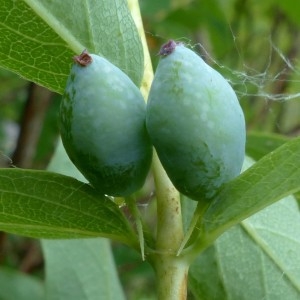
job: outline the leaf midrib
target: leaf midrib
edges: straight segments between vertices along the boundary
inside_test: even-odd
[[[81,44],[67,28],[54,17],[54,15],[49,12],[39,1],[31,0],[24,0],[25,3],[44,21],[66,42],[70,49],[71,49],[76,53],[80,53],[85,47],[85,46]]]
[[[130,238],[129,240],[127,235],[126,237],[124,234],[125,233],[119,234],[120,232],[117,231],[109,233],[106,233],[102,231],[100,232],[88,230],[83,230],[76,228],[70,228],[50,225],[48,226],[37,224],[32,225],[26,224],[18,224],[12,223],[11,225],[7,223],[1,223],[0,221],[0,228],[4,228],[8,229],[9,228],[13,229],[22,228],[22,232],[26,231],[27,228],[31,232],[33,232],[33,228],[35,232],[43,232],[43,229],[45,229],[44,232],[50,232],[50,229],[53,233],[54,232],[53,236],[57,236],[56,232],[57,233],[60,233],[64,235],[64,237],[66,233],[73,233],[71,234],[82,236],[82,238],[87,237],[102,237],[117,240],[126,244],[130,244]]]
[[[296,290],[300,292],[300,283],[291,273],[285,266],[285,265],[276,254],[276,253],[273,252],[271,247],[266,243],[264,241],[256,231],[252,225],[246,220],[245,220],[240,223],[242,227],[249,236],[260,248],[274,263],[283,273],[290,281],[290,283],[294,286]]]

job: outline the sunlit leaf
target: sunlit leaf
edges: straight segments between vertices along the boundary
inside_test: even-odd
[[[16,73],[27,79],[38,83],[59,93],[63,92],[74,54],[80,54],[84,49],[97,54],[101,54],[129,75],[136,84],[140,84],[143,72],[143,53],[140,39],[125,0],[84,0],[66,1],[28,0],[24,1],[0,0],[0,36],[1,40],[0,47],[0,66]]]
[[[121,241],[130,245],[134,240],[132,233],[127,221],[116,204],[109,199],[96,193],[94,189],[87,184],[81,182],[71,177],[44,171],[38,171],[15,169],[0,169],[0,229],[4,231],[37,238],[71,238],[94,237],[107,237]]]
[[[125,299],[120,284],[117,274],[110,246],[106,239],[95,239],[67,240],[43,240],[42,243],[46,264],[46,282],[47,300],[71,300],[75,299],[88,300],[106,299],[109,300],[118,300]]]
[[[46,281],[45,281],[48,300],[54,299],[71,300],[78,298],[83,299],[99,299],[100,296],[106,299],[123,299],[124,297],[114,262],[112,257],[109,240],[105,239],[91,238],[76,240],[72,239],[64,240],[42,240],[42,246],[46,263],[45,262]],[[69,159],[60,140],[58,144],[54,155],[48,168],[50,170],[74,177],[82,181],[86,181],[82,175],[76,168]]]
[[[259,299],[284,299],[295,300],[300,298],[300,258],[299,254],[300,248],[299,238],[300,234],[300,217],[296,202],[291,196],[274,204],[245,220],[225,233],[209,248],[199,256],[191,268],[189,282],[194,295],[198,299],[228,299],[237,300],[242,299],[246,300]]]
[[[208,209],[204,216],[204,227],[207,234],[217,236],[232,226],[271,204],[283,198],[300,190],[300,138],[296,138],[286,143],[260,160],[234,180],[224,185]]]

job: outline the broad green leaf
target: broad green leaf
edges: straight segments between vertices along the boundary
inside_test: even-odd
[[[126,287],[126,295],[128,300],[132,299],[139,300],[157,300],[156,289],[154,288],[156,279],[153,270],[153,268],[148,261],[142,261],[140,253],[134,250],[129,248],[125,245],[119,244],[113,244],[112,247],[120,279],[124,287]]]
[[[15,270],[1,267],[0,270],[0,299],[7,300],[39,300],[44,299],[45,290],[42,281],[38,279]]]
[[[271,133],[251,132],[247,134],[247,136],[246,151],[248,155],[252,157],[253,159],[258,160],[269,153],[269,152],[273,151],[277,148],[282,145],[286,142],[290,140],[291,139],[287,137],[282,135]],[[297,200],[300,206],[300,192],[295,192],[294,196]]]
[[[124,297],[117,274],[110,247],[108,241],[104,239],[82,239],[80,240],[43,240],[42,243],[46,264],[46,282],[47,300],[75,300],[73,299],[88,300],[100,299],[115,300],[124,299]]]
[[[287,137],[282,135],[270,133],[252,132],[251,132],[247,134],[247,136],[246,151],[248,155],[252,157],[253,159],[258,160],[269,153],[269,152],[273,151],[277,148],[282,145],[286,142],[290,140],[291,139]],[[300,206],[300,193],[299,191],[293,194]]]
[[[215,299],[250,300],[254,299],[279,300],[286,299],[295,300],[300,298],[300,244],[299,240],[300,234],[300,217],[295,200],[290,196],[274,204],[245,220],[225,233],[215,241],[214,245],[209,248],[199,256],[191,268],[189,282],[196,299]]]
[[[300,190],[300,138],[295,138],[264,157],[232,181],[224,185],[211,204],[204,216],[203,229],[207,235],[205,239],[209,236],[214,239],[229,228],[271,204],[283,198]]]
[[[1,40],[0,47],[0,66],[16,73],[25,78],[62,93],[64,88],[74,53],[80,51],[85,46],[79,47],[72,51],[71,47],[28,6],[22,1],[4,0],[0,0],[1,9],[0,12],[0,36]]]
[[[290,140],[291,139],[287,137],[282,135],[272,133],[260,132],[249,132],[247,135],[246,150],[247,154],[255,160],[258,160],[269,153],[285,143],[286,142]]]
[[[197,258],[193,263],[190,268],[188,276],[188,287],[192,294],[194,295],[195,299],[208,300],[217,300],[219,299],[226,300],[225,288],[222,281],[222,277],[220,274],[218,267],[218,257],[216,253],[216,249],[213,244],[203,252]]]
[[[95,237],[108,237],[129,244],[135,243],[135,239],[127,221],[116,204],[109,199],[96,193],[92,187],[71,177],[49,172],[17,169],[0,169],[0,230],[36,238],[72,238]]]
[[[42,245],[46,263],[46,277],[47,299],[99,299],[99,295],[103,295],[104,299],[122,299],[124,298],[114,263],[112,258],[109,241],[105,239],[96,239],[91,239],[69,240],[42,240]],[[74,177],[85,182],[85,179],[72,163],[69,159],[60,140],[58,144],[54,155],[48,168],[48,170],[57,172]]]
[[[0,47],[0,66],[16,73],[29,80],[33,81],[59,93],[63,92],[72,61],[72,56],[81,53],[85,48],[89,51],[105,57],[125,72],[139,86],[143,73],[143,55],[141,43],[138,33],[125,0],[89,0],[61,1],[55,0],[51,1],[45,0],[0,0],[0,36],[1,40]]]

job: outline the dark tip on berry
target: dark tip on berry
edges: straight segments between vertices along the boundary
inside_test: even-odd
[[[84,67],[88,65],[92,62],[92,58],[89,54],[86,49],[80,54],[81,55],[75,56],[73,58],[74,62]]]
[[[183,44],[180,42],[176,42],[173,40],[169,40],[167,43],[162,46],[158,54],[158,55],[162,56],[166,56],[171,54],[175,49],[178,45]]]

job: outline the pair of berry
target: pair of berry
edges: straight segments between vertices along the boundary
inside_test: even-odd
[[[196,54],[182,44],[170,41],[161,48],[161,56],[151,88],[147,105],[138,89],[126,74],[102,57],[84,52],[76,58],[68,80],[60,111],[60,123],[62,139],[69,157],[86,178],[100,193],[115,196],[127,196],[135,192],[143,185],[151,164],[153,144],[165,170],[176,188],[182,193],[195,200],[211,198],[222,185],[239,174],[243,163],[245,148],[245,120],[237,98],[232,88],[220,74],[209,66]]]

